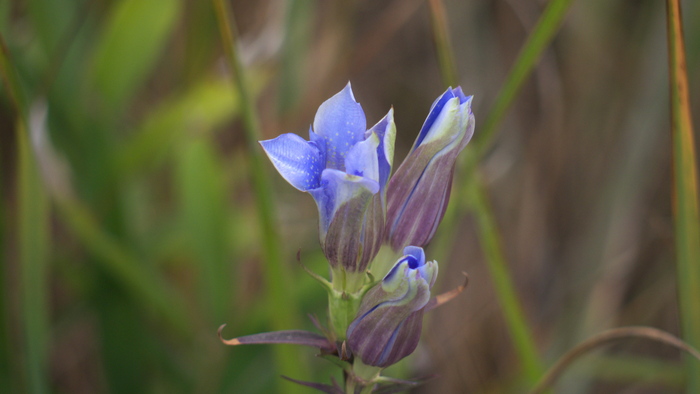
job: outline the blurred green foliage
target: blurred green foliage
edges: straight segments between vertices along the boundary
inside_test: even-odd
[[[397,161],[403,157],[444,81],[457,80],[475,99],[477,149],[463,156],[449,213],[428,253],[441,257],[440,288],[456,287],[461,270],[470,272],[471,284],[463,296],[428,316],[423,348],[394,370],[408,378],[438,371],[442,376],[416,392],[520,392],[540,370],[581,339],[605,328],[626,324],[653,325],[680,335],[671,204],[669,109],[663,6],[656,1],[551,1],[559,7],[543,13],[542,2],[444,1],[442,18],[431,17],[431,6],[420,0],[325,2],[310,0],[228,1],[241,33],[236,45],[251,97],[246,98],[232,74],[212,2],[195,0],[30,0],[0,3],[0,34],[3,40],[0,99],[1,264],[0,281],[0,392],[125,392],[290,392],[294,387],[278,375],[326,382],[340,373],[309,350],[287,346],[226,348],[216,339],[217,326],[226,323],[225,337],[283,328],[313,329],[306,313],[325,319],[325,292],[296,266],[297,249],[304,264],[322,274],[327,268],[317,243],[315,211],[311,199],[271,175],[268,162],[256,169],[253,135],[246,133],[246,104],[257,110],[261,139],[287,132],[305,133],[319,104],[350,80],[371,124],[393,104],[398,128]],[[624,386],[644,392],[681,392],[687,379],[676,351],[630,340],[602,358],[588,358],[561,381],[561,392],[617,392]],[[700,35],[698,2],[684,1],[691,113],[698,114]],[[260,199],[256,176],[271,184],[270,230],[256,212]],[[299,327],[279,327],[290,321],[280,314],[296,317]],[[269,270],[275,258],[287,273]],[[269,231],[281,236],[271,251]],[[489,132],[478,135],[485,120]]]

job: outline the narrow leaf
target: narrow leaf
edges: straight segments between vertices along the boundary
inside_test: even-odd
[[[291,378],[283,375],[282,378],[294,383],[304,386],[309,387],[328,394],[344,394],[343,390],[335,384],[333,385],[329,385],[320,383],[303,381]]]
[[[219,338],[224,344],[232,346],[252,344],[293,344],[307,346],[317,348],[324,350],[334,350],[335,346],[329,342],[327,338],[311,332],[302,330],[289,330],[269,332],[254,334],[226,340],[222,336],[222,332],[226,325],[219,326],[218,333]]]
[[[444,293],[438,295],[432,298],[425,307],[425,312],[432,310],[450,301],[460,294],[467,286],[469,281],[469,277],[467,273],[463,272],[462,274],[465,276],[465,280],[463,284],[454,289]]]
[[[150,72],[162,50],[166,39],[174,28],[182,2],[177,0],[123,0],[114,4],[94,57],[94,84],[105,99],[104,104],[113,111],[123,107],[142,84],[144,79]]]
[[[689,90],[680,4],[679,0],[667,0],[667,25],[669,57],[670,87],[674,187],[673,200],[679,300],[683,336],[690,345],[700,348],[700,217],[698,213],[698,194],[695,146],[689,95]],[[688,358],[688,392],[700,392],[700,362]]]

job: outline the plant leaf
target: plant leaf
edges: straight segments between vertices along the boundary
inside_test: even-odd
[[[294,344],[313,347],[329,351],[335,350],[335,346],[322,336],[308,331],[300,330],[288,330],[260,333],[234,338],[227,340],[222,337],[222,332],[226,324],[219,326],[218,333],[219,338],[224,344],[232,346],[251,344]]]

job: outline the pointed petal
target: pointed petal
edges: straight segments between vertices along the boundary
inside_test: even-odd
[[[393,107],[384,118],[383,118],[367,132],[367,134],[376,133],[380,140],[380,143],[377,149],[377,153],[379,169],[379,182],[381,190],[385,192],[386,187],[391,171],[393,162],[395,141],[396,131],[396,127],[394,122]]]
[[[320,177],[325,164],[323,158],[323,154],[314,143],[306,141],[296,134],[288,133],[271,140],[261,141],[260,143],[266,153],[279,173],[293,186],[302,191],[306,191],[318,187],[320,182]]]
[[[365,140],[357,143],[346,153],[345,162],[345,171],[347,174],[361,176],[379,182],[379,173],[377,151],[380,142],[378,137],[374,132]]]
[[[451,88],[448,88],[442,95],[435,100],[431,106],[429,113],[422,127],[414,144],[413,150],[420,145],[427,134],[439,116],[442,110],[445,105],[450,99],[454,98]]]
[[[324,138],[326,143],[326,167],[344,171],[345,155],[349,149],[357,143],[363,140],[366,127],[366,120],[364,112],[360,104],[355,101],[349,82],[344,89],[323,103],[319,108],[314,119],[313,130],[319,136]]]

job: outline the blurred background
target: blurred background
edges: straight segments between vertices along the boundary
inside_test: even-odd
[[[326,321],[326,294],[297,264],[296,257],[319,274],[328,272],[317,239],[317,212],[311,197],[288,186],[252,142],[241,121],[242,100],[231,75],[212,2],[195,0],[30,0],[0,2],[0,29],[28,123],[22,128],[7,85],[0,90],[1,241],[0,392],[71,393],[242,393],[307,392],[278,376],[328,383],[341,373],[311,349],[288,346],[226,347],[217,340],[216,329],[226,322],[225,338],[279,329],[313,329],[307,313]],[[577,343],[602,330],[625,325],[649,325],[680,335],[674,250],[667,51],[664,2],[659,0],[589,0],[572,2],[561,26],[479,157],[476,171],[470,170],[475,151],[465,150],[456,174],[449,213],[426,253],[441,264],[437,293],[459,286],[463,270],[471,277],[467,290],[452,302],[426,315],[423,340],[417,352],[387,373],[402,378],[440,375],[412,393],[522,393],[528,379],[507,322],[484,243],[496,239],[541,365],[548,366]],[[259,116],[261,140],[291,131],[305,136],[317,107],[349,81],[372,126],[393,106],[397,127],[396,168],[410,147],[434,99],[445,90],[428,1],[235,0],[228,3],[240,31],[238,51]],[[543,1],[487,0],[443,1],[458,83],[474,97],[475,141],[512,66],[547,3]],[[678,350],[643,339],[627,339],[580,359],[561,377],[557,393],[681,393],[687,377]],[[690,88],[696,122],[700,107],[700,2],[687,0],[683,2]],[[268,179],[273,229],[262,225],[255,179]],[[485,211],[494,220],[495,239],[479,221]],[[483,186],[482,200],[469,190],[476,177]]]

